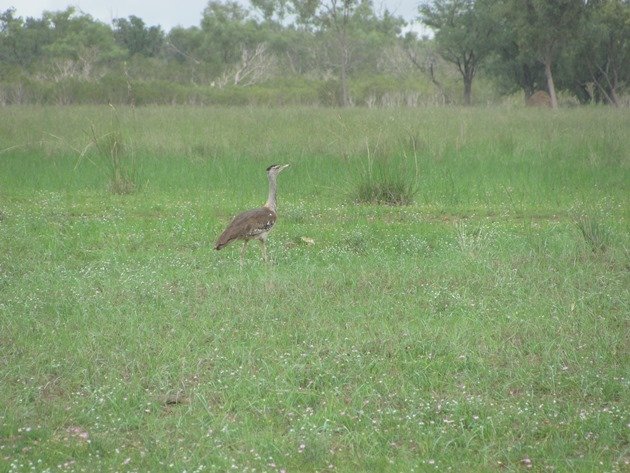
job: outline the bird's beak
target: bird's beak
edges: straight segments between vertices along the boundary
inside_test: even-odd
[[[282,166],[279,171],[280,172],[290,166],[290,164],[286,164]]]

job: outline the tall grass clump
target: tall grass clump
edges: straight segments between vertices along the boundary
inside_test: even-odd
[[[380,204],[399,206],[412,204],[418,191],[417,177],[418,173],[417,160],[414,160],[414,165],[412,170],[405,155],[401,161],[384,153],[373,156],[368,146],[367,163],[359,174],[355,192],[355,201],[359,203]]]
[[[137,184],[138,176],[132,151],[125,145],[118,116],[116,110],[114,109],[115,122],[113,130],[101,135],[98,134],[93,123],[88,131],[89,143],[85,149],[84,153],[92,147],[100,159],[104,163],[104,167],[109,178],[108,188],[111,193],[121,195],[130,194],[136,191],[138,186]]]
[[[602,253],[610,246],[611,240],[611,231],[602,221],[600,218],[593,215],[581,214],[574,218],[575,224],[583,237],[584,241],[593,253]]]

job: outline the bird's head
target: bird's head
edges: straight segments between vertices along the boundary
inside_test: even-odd
[[[268,175],[272,176],[270,175],[276,176],[283,170],[288,167],[289,167],[290,164],[286,164],[282,165],[275,164],[268,167],[267,170]]]

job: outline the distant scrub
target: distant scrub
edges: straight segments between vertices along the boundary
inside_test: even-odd
[[[0,105],[77,105],[81,104],[174,105],[269,106],[338,106],[340,100],[338,96],[339,84],[337,80],[309,80],[299,77],[272,81],[247,87],[235,86],[216,87],[212,85],[184,84],[165,80],[137,81],[128,82],[122,74],[111,73],[103,76],[97,81],[91,81],[69,78],[53,82],[24,77],[0,81]],[[351,83],[353,104],[359,106],[380,107],[434,105],[440,102],[435,91],[421,79],[414,79],[398,82],[389,77],[369,77]]]

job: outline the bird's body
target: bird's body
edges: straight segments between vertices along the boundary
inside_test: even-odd
[[[267,207],[263,207],[244,212],[236,216],[220,236],[216,242],[215,249],[220,250],[234,240],[247,240],[256,239],[265,240],[268,233],[274,225],[277,217],[275,212]]]
[[[264,260],[267,260],[266,245],[266,239],[269,232],[275,224],[277,219],[276,208],[276,194],[277,186],[276,179],[278,174],[289,165],[272,165],[267,170],[269,182],[269,193],[267,201],[262,207],[244,212],[237,215],[219,237],[214,248],[220,250],[231,242],[237,240],[243,240],[244,244],[241,253],[241,266],[246,246],[249,240],[256,239],[261,242]]]

